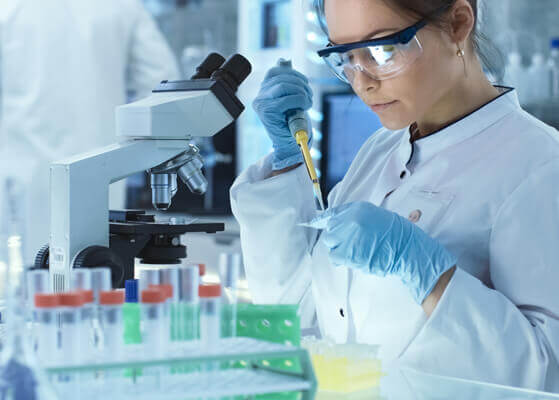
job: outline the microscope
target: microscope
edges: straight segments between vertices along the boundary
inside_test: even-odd
[[[52,287],[56,293],[70,289],[70,276],[73,268],[111,267],[113,287],[122,287],[125,280],[134,278],[134,260],[139,257],[144,264],[178,264],[186,255],[186,247],[180,244],[180,236],[189,232],[215,233],[224,230],[224,224],[220,223],[186,225],[156,222],[155,217],[142,211],[109,211],[109,185],[138,172],[146,171],[150,175],[153,207],[157,210],[167,210],[177,189],[177,178],[181,179],[193,193],[204,194],[208,185],[202,171],[203,161],[198,148],[191,142],[195,138],[214,136],[235,121],[244,110],[244,106],[234,93],[251,72],[251,65],[243,56],[236,54],[226,60],[217,53],[212,53],[200,65],[189,81],[162,81],[149,97],[116,108],[116,130],[119,141],[109,146],[53,163],[50,172],[51,220],[50,243],[42,248],[36,256],[35,268],[49,268]]]

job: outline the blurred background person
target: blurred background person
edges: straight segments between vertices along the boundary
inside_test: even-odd
[[[173,80],[180,77],[176,59],[162,34],[140,0],[1,0],[0,5],[0,180],[10,175],[23,181],[27,188],[25,197],[26,223],[25,250],[26,262],[32,261],[37,250],[48,242],[50,225],[49,164],[53,161],[116,142],[114,118],[115,107],[135,98],[146,96],[163,79]],[[120,185],[111,187],[111,208],[124,208],[124,181]]]

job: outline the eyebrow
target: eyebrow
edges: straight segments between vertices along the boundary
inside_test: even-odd
[[[391,32],[401,30],[400,28],[386,28],[382,29],[377,29],[366,35],[360,40],[358,41],[366,40],[372,38],[377,35],[383,33]],[[333,45],[338,45],[338,43],[336,43],[329,38],[328,37],[329,42]]]

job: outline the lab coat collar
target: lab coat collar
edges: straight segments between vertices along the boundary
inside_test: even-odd
[[[516,90],[508,87],[496,86],[502,92],[498,97],[469,114],[448,126],[437,131],[412,143],[410,127],[405,130],[400,143],[399,150],[399,155],[403,165],[407,165],[413,158],[414,166],[431,158],[442,150],[465,140],[481,132],[502,118],[520,107]]]

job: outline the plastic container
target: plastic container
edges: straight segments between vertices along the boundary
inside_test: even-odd
[[[34,321],[38,329],[36,330],[37,334],[36,338],[37,342],[37,355],[40,361],[43,365],[57,362],[59,358],[58,339],[58,316],[60,304],[60,297],[56,294],[37,293],[34,297]]]
[[[124,341],[123,305],[125,295],[123,291],[102,291],[100,294],[100,308],[101,324],[103,336],[103,354],[106,359],[117,360],[121,359],[123,355]]]
[[[179,270],[179,287],[178,294],[179,302],[177,306],[178,310],[176,314],[176,340],[181,341],[189,341],[199,338],[199,294],[200,274],[198,265],[183,266]]]
[[[28,304],[29,309],[32,309],[35,304],[35,295],[38,294],[49,293],[51,292],[49,284],[49,271],[42,269],[40,270],[34,270],[26,272],[26,285]]]
[[[149,268],[145,268],[140,271],[139,288],[140,293],[149,288],[150,285],[155,285],[160,284],[160,280],[159,269]]]
[[[141,292],[142,322],[142,342],[146,351],[155,357],[163,357],[167,351],[169,339],[168,330],[165,329],[165,303],[166,297],[163,291],[155,289],[147,289]]]
[[[148,289],[154,289],[162,291],[165,297],[164,308],[164,318],[163,322],[165,331],[167,336],[167,340],[170,341],[172,337],[171,332],[171,307],[173,296],[173,286],[169,284],[160,284],[158,285],[150,285]]]
[[[516,52],[511,52],[508,57],[508,63],[506,69],[505,79],[505,83],[515,88],[517,92],[519,100],[521,104],[525,104],[529,90],[529,85],[527,79],[527,70],[522,64],[522,59],[520,54]]]
[[[559,38],[553,38],[551,41],[551,49],[549,61],[548,65],[551,72],[551,97],[556,100],[559,99]]]
[[[81,334],[82,330],[81,309],[84,304],[84,295],[80,292],[58,293],[61,308],[60,311],[61,326],[60,335],[60,342],[61,356],[64,363],[76,364],[82,362],[82,345]]]
[[[95,304],[99,304],[99,293],[102,291],[110,291],[112,288],[111,272],[110,268],[106,267],[99,267],[91,269],[92,273],[92,289],[94,293]]]
[[[125,280],[125,303],[123,306],[124,337],[125,344],[138,344],[142,342],[141,329],[140,330],[141,312],[139,301],[138,284],[138,279]]]
[[[222,337],[237,337],[237,316],[238,288],[238,284],[241,268],[241,256],[237,253],[221,253],[219,260],[219,269],[220,277],[223,289],[222,302],[223,311],[222,324]]]
[[[204,284],[199,286],[200,318],[200,339],[201,347],[204,351],[211,352],[211,350],[215,348],[220,339],[221,335],[221,286],[218,284]]]

